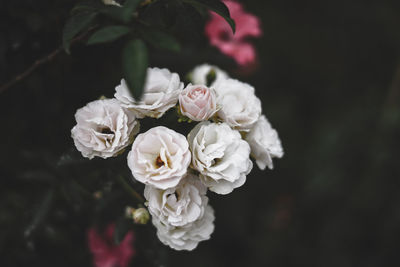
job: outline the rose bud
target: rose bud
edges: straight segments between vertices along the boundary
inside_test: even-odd
[[[189,84],[181,93],[179,96],[179,104],[181,113],[189,118],[194,121],[202,121],[207,120],[214,115],[217,110],[216,105],[216,96],[214,90],[203,85],[195,85]]]
[[[149,212],[144,208],[139,208],[135,210],[132,215],[134,222],[138,224],[145,224],[149,221],[150,217]]]

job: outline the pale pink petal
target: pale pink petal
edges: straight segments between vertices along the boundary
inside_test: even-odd
[[[236,60],[238,64],[243,66],[246,65],[251,64],[256,61],[256,52],[254,47],[249,43],[235,43],[231,42],[233,43],[227,43],[221,44],[220,48],[223,53],[229,56],[230,56]]]

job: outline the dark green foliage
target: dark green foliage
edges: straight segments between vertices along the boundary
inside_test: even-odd
[[[194,6],[194,7],[201,8],[205,8],[213,11],[223,17],[229,24],[232,29],[233,33],[235,32],[235,22],[230,16],[229,11],[225,4],[223,2],[216,0],[182,0],[180,1],[185,2]]]
[[[104,14],[123,23],[127,23],[131,21],[133,17],[133,13],[136,9],[141,0],[126,0],[122,7],[114,6],[107,6],[102,8],[101,11]]]
[[[130,32],[130,28],[125,26],[109,26],[101,29],[93,33],[89,38],[87,42],[88,45],[101,43],[110,42],[111,42],[129,33]]]
[[[209,193],[210,201],[216,212],[215,231],[210,240],[202,243],[193,252],[176,252],[161,244],[152,225],[129,225],[135,234],[136,255],[131,266],[191,266],[196,267],[245,266],[374,267],[399,266],[400,222],[400,175],[398,156],[400,129],[399,68],[400,40],[399,1],[242,1],[247,9],[262,19],[264,36],[257,41],[259,69],[250,76],[241,75],[234,63],[209,45],[202,28],[201,13],[190,4],[179,1],[159,0],[149,6],[139,7],[140,19],[160,30],[170,33],[182,44],[179,54],[157,49],[145,39],[152,66],[165,67],[180,74],[181,78],[197,64],[208,62],[219,66],[235,78],[252,84],[263,103],[263,111],[279,133],[285,150],[285,157],[275,161],[274,170],[259,171],[255,165],[244,186],[225,197]],[[127,151],[116,158],[87,160],[77,152],[70,136],[76,110],[103,95],[111,98],[123,75],[119,59],[130,34],[105,45],[84,46],[86,39],[73,46],[71,55],[61,54],[13,87],[0,94],[1,133],[0,178],[0,266],[11,267],[85,267],[94,266],[87,244],[87,230],[94,226],[104,229],[109,223],[118,221],[127,205],[135,207],[139,203],[117,183],[118,173],[138,192],[143,192],[143,185],[134,181],[126,164]],[[62,29],[69,16],[84,12],[83,8],[70,13],[73,5],[84,1],[21,0],[17,1],[0,1],[0,14],[4,22],[0,26],[0,85],[6,82],[60,46]],[[189,123],[176,123],[176,110],[170,110],[162,120],[146,119],[141,122],[141,133],[161,123],[186,135]],[[100,29],[111,25],[128,26],[139,39],[138,27],[147,26],[133,20],[126,24],[99,13],[93,21]],[[150,16],[158,5],[161,11],[165,3],[169,16]],[[36,220],[34,230],[27,238],[23,232]],[[89,7],[85,12],[97,10]],[[47,194],[54,189],[52,197]]]
[[[180,49],[180,45],[179,43],[174,36],[165,32],[158,30],[152,29],[146,28],[148,29],[143,29],[141,32],[141,36],[153,46],[159,49],[169,50],[174,52],[178,52]]]
[[[76,35],[81,32],[87,29],[88,27],[92,22],[96,16],[98,14],[94,11],[85,12],[87,11],[85,11],[72,16],[73,17],[69,18],[65,25],[63,32],[63,46],[66,52],[70,54],[70,46],[71,42]]]
[[[71,13],[72,15],[81,13],[90,12],[94,12],[99,11],[105,8],[106,8],[104,4],[101,3],[101,1],[82,1],[78,3],[72,8]]]
[[[208,73],[206,77],[206,80],[207,86],[211,86],[216,79],[216,73],[214,69],[211,69]]]
[[[124,238],[128,232],[132,227],[132,220],[130,220],[126,218],[123,216],[124,217],[120,217],[116,222],[115,226],[113,239],[116,244],[120,244],[121,240],[122,242]]]
[[[124,22],[129,22],[132,18],[133,13],[137,8],[140,2],[144,1],[142,0],[127,0],[123,3],[121,17]]]
[[[148,65],[149,65],[147,48],[144,42],[140,39],[136,39],[128,42],[125,46],[122,53],[122,64],[124,76],[132,94],[135,99],[139,100],[143,92],[143,86],[145,81],[147,69]]]
[[[219,14],[229,23],[234,33],[235,29],[235,22],[230,18],[229,11],[223,2],[215,0],[194,0],[158,1],[146,3],[141,0],[126,0],[121,6],[109,5],[101,5],[96,1],[87,1],[77,4],[71,11],[72,16],[68,20],[64,28],[63,35],[63,45],[66,52],[70,54],[70,48],[71,42],[78,34],[87,30],[94,20],[97,15],[101,18],[95,26],[99,29],[90,36],[86,43],[90,45],[115,41],[121,37],[130,33],[134,36],[139,33],[141,37],[157,49],[168,50],[175,52],[179,51],[181,46],[176,38],[162,29],[157,29],[157,27],[165,28],[170,27],[176,23],[176,17],[182,17],[189,32],[194,35],[198,34],[202,30],[193,24],[198,23],[198,15],[207,16],[206,10],[211,10]],[[149,63],[147,51],[145,44],[140,41],[128,43],[123,51],[122,69],[129,86],[133,95],[136,99],[140,99],[142,93],[145,76],[144,72]],[[165,24],[161,26],[155,16],[160,16]],[[139,6],[141,3],[145,5],[143,12],[138,12]],[[109,26],[109,19],[113,20],[113,25]],[[143,13],[144,20],[139,16]],[[153,14],[148,16],[146,21],[146,14]],[[121,25],[115,25],[115,23],[121,23]]]

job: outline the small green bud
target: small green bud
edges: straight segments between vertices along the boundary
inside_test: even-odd
[[[146,208],[140,208],[138,209],[136,209],[133,213],[133,219],[135,223],[140,224],[146,224],[150,219],[150,215]]]

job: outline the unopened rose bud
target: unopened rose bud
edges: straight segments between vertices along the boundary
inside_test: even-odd
[[[190,119],[194,121],[200,121],[207,120],[214,115],[217,110],[216,107],[216,98],[214,90],[203,85],[193,85],[189,84],[181,93],[179,96],[179,100],[180,112],[184,115]]]
[[[150,217],[149,213],[148,213],[147,209],[143,208],[140,208],[133,211],[133,219],[135,223],[140,224],[145,224],[149,221]]]

